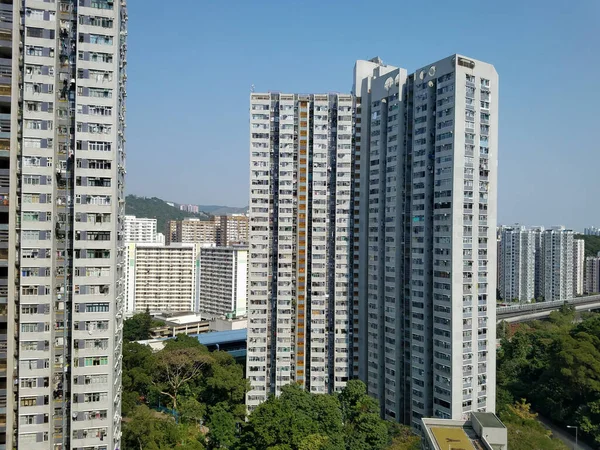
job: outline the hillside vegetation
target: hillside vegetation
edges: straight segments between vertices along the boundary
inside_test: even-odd
[[[153,218],[157,219],[157,228],[158,232],[165,233],[166,223],[171,220],[180,220],[192,217],[205,220],[211,217],[209,214],[202,212],[197,214],[181,211],[177,208],[171,206],[163,200],[156,197],[140,197],[133,195],[126,196],[126,215],[134,215],[138,217]]]
[[[597,256],[598,252],[600,252],[600,236],[580,235],[575,235],[575,239],[583,239],[585,242],[585,257],[592,256]]]
[[[600,448],[600,314],[584,315],[581,321],[576,320],[574,309],[565,306],[561,311],[552,312],[548,320],[519,325],[514,335],[503,337],[497,360],[497,409],[501,419],[507,422],[510,433],[512,422],[526,424],[532,420],[527,414],[528,403],[548,419],[564,428],[568,425],[579,427],[579,438],[586,441],[594,448]],[[519,446],[518,441],[508,447],[515,450],[529,448],[543,448],[535,446]],[[509,408],[516,401],[520,411]]]

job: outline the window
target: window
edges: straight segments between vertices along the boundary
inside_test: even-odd
[[[38,331],[38,324],[36,323],[22,323],[21,326],[21,332],[24,333],[37,333]]]
[[[99,356],[97,357],[86,357],[84,360],[84,366],[86,367],[97,366],[101,366],[108,365],[108,356]]]
[[[41,183],[41,176],[39,175],[24,175],[22,179],[23,180],[23,184],[28,185],[40,185]]]
[[[111,151],[111,143],[109,142],[93,141],[89,141],[88,145],[88,149],[92,151]]]
[[[87,403],[105,401],[108,399],[108,393],[106,392],[100,392],[98,393],[94,393],[84,394],[84,402]]]
[[[89,60],[93,62],[98,62],[111,63],[113,62],[113,58],[112,54],[106,53],[96,52],[92,52],[91,51]],[[84,58],[79,58],[82,59]]]
[[[95,312],[101,313],[102,312],[109,312],[109,303],[79,303],[75,305],[75,311],[80,313]]]
[[[110,89],[94,88],[89,88],[89,97],[98,98],[112,98],[112,90]],[[78,89],[82,89],[80,86]]]
[[[107,9],[112,10],[114,6],[114,1],[112,0],[92,0],[91,3],[91,7],[94,8],[103,9]]]
[[[95,34],[91,34],[89,35],[90,41],[90,43],[95,44],[108,45],[112,45],[113,43],[113,36]],[[80,39],[82,35],[80,33]]]
[[[26,148],[41,148],[42,140],[41,138],[23,138],[23,146]]]
[[[113,28],[113,19],[104,17],[96,16],[79,16],[79,23],[83,25],[89,25],[96,26],[104,28]]]

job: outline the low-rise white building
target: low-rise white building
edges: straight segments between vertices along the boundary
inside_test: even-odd
[[[247,292],[247,271],[248,247],[204,247],[199,249],[198,286],[198,295],[197,310],[203,313],[215,315],[224,315],[231,314],[237,316],[242,316],[246,314]]]
[[[144,311],[148,308],[152,313],[161,312],[193,311],[196,297],[196,270],[197,256],[196,245],[191,243],[175,243],[168,246],[154,243],[129,243],[127,247],[127,273],[126,277],[127,289],[127,311]]]
[[[135,242],[154,243],[157,241],[157,220],[150,218],[141,218],[131,215],[126,215],[124,219],[124,242],[129,243]]]

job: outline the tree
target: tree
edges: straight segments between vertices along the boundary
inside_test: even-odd
[[[178,348],[174,350],[162,351],[158,359],[156,369],[157,371],[155,381],[153,379],[153,384],[159,389],[161,394],[167,395],[171,399],[173,408],[177,412],[177,399],[181,389],[198,376],[202,370],[210,361],[210,356],[201,352],[199,348]]]
[[[165,448],[170,448],[165,446],[176,432],[176,427],[172,419],[168,418],[159,418],[156,413],[151,410],[144,404],[135,408],[129,419],[123,421],[123,446],[128,449],[151,450],[161,450]]]
[[[209,432],[208,436],[211,449],[222,448],[230,448],[236,441],[236,421],[234,416],[221,404],[218,404],[211,408],[208,424]]]
[[[136,314],[124,322],[123,335],[123,340],[130,341],[145,340],[150,338],[150,331],[152,324],[152,318],[148,310],[143,313]]]
[[[539,435],[535,420],[530,417],[523,417],[523,410],[512,404],[512,398],[525,398],[527,404],[561,426],[574,425],[579,426],[579,437],[597,447],[600,443],[600,315],[585,315],[579,324],[574,324],[575,312],[571,307],[565,306],[558,311],[553,312],[547,321],[534,322],[528,325],[521,325],[511,339],[503,339],[497,358],[497,409],[501,419],[509,425],[509,439],[512,433],[516,443],[517,437],[511,429],[511,425],[520,433],[525,433],[528,427],[533,435]],[[532,446],[537,438],[532,436],[531,441],[521,439],[517,446],[525,448],[524,442]]]
[[[392,443],[386,450],[421,450],[421,438],[413,432],[413,431],[409,426],[393,423],[395,424],[390,424],[390,433],[392,437]]]

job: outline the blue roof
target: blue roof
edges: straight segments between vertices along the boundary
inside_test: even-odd
[[[246,341],[247,337],[247,330],[245,327],[244,329],[234,330],[229,331],[211,332],[203,333],[194,335],[198,340],[202,344],[206,346],[220,344],[224,344],[243,341]]]

